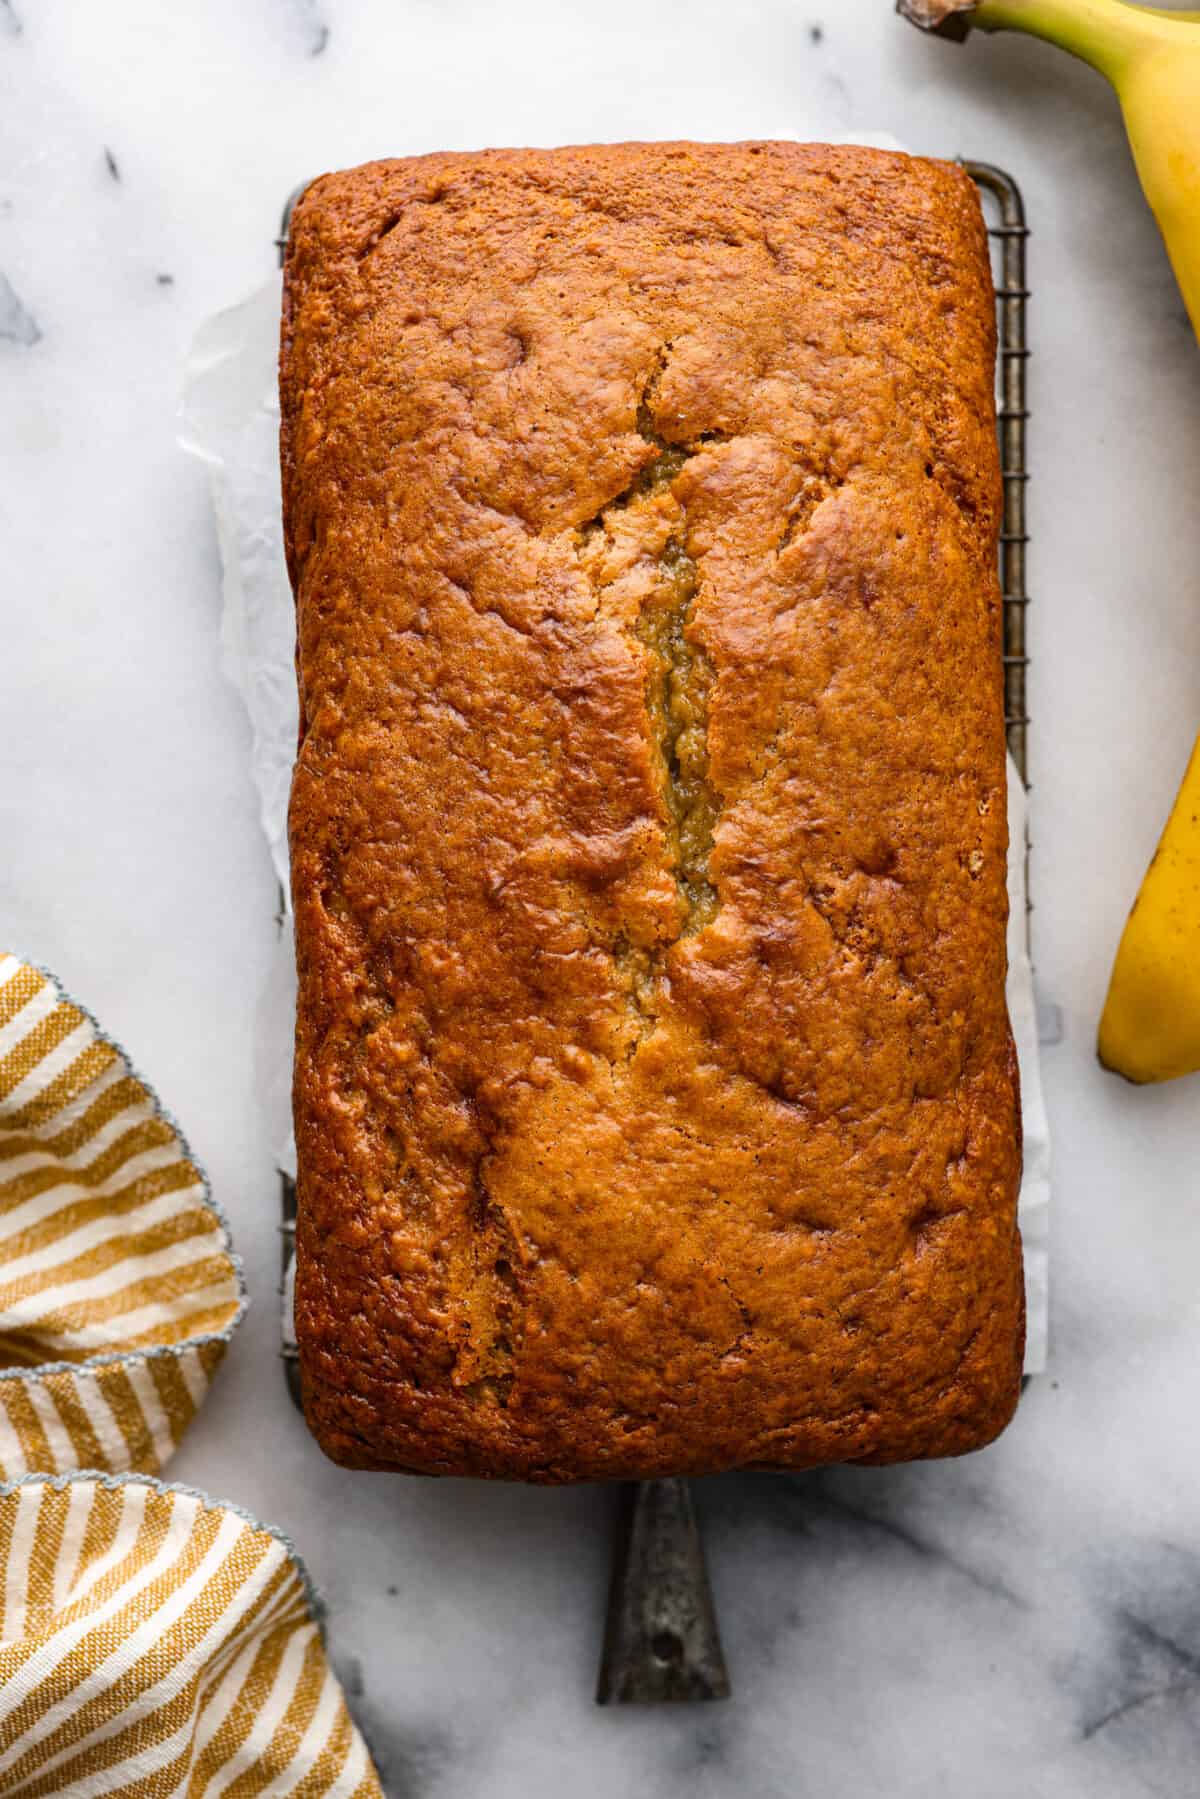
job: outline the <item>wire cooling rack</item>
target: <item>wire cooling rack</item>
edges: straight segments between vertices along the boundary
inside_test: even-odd
[[[1027,367],[1030,354],[1027,341],[1027,242],[1029,235],[1021,193],[1012,177],[993,165],[966,161],[964,165],[999,218],[987,228],[992,241],[998,322],[997,411],[1004,499],[999,558],[1004,611],[1003,638],[1005,716],[1009,748],[1024,783],[1029,786],[1027,751],[1027,668],[1026,612],[1030,602],[1026,586],[1027,514]]]
[[[609,1604],[596,1696],[600,1704],[712,1700],[731,1696],[731,1689],[688,1480],[676,1478],[626,1484],[620,1491]],[[981,191],[991,243],[998,323],[997,420],[1003,488],[999,565],[1003,605],[1002,647],[1005,719],[1009,750],[1023,782],[1029,787],[1027,689],[1027,514],[1028,342],[1027,227],[1022,196],[1012,176],[994,165],[965,160],[963,166]],[[295,1182],[282,1173],[282,1356],[289,1395],[298,1407],[302,1402],[298,1357],[290,1318],[296,1206]],[[289,196],[275,243],[282,264],[292,210],[303,188]]]

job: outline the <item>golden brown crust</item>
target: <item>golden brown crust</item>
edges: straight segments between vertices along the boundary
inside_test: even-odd
[[[1017,1401],[1022,1336],[1016,1076],[1004,1004],[1005,822],[990,281],[978,199],[961,170],[864,149],[670,144],[430,156],[319,179],[298,206],[288,253],[281,383],[286,537],[298,608],[303,734],[290,812],[300,988],[295,1093],[300,1175],[297,1316],[308,1417],[325,1450],[344,1464],[553,1481],[959,1453],[994,1437]]]

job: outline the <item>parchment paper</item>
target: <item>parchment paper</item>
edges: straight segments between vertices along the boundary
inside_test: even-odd
[[[180,442],[208,465],[223,568],[222,646],[225,671],[244,698],[252,730],[252,769],[263,828],[282,891],[284,914],[276,956],[260,1006],[258,1037],[259,1082],[281,1168],[294,1174],[295,1154],[290,1121],[290,1084],[295,991],[286,844],[287,793],[299,725],[294,670],[294,615],[281,538],[276,373],[281,285],[276,277],[241,304],[207,321],[198,334],[186,367]],[[1024,1174],[1020,1200],[1028,1309],[1026,1373],[1044,1369],[1047,1350],[1047,1283],[1050,1144],[1042,1090],[1033,979],[1025,941],[1026,899],[1025,873],[1026,797],[1019,775],[1009,762],[1010,894],[1008,1003],[1020,1063],[1024,1134]],[[285,1334],[291,1331],[290,1305],[285,1302]]]

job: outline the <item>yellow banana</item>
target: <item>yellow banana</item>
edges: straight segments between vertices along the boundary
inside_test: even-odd
[[[1200,1069],[1200,742],[1198,738],[1173,809],[1126,924],[1114,967],[1099,1030],[1098,1054],[1104,1065],[1136,1082],[1162,1081]]]
[[[1110,80],[1118,95],[1142,186],[1161,229],[1193,326],[1200,336],[1200,13],[1166,11],[1115,0],[897,0],[897,10],[923,28],[960,40],[971,29],[1020,30],[1051,41],[1093,65]],[[1123,932],[1100,1025],[1098,1051],[1104,1065],[1136,1082],[1160,1081],[1200,1070],[1200,737],[1176,801]]]

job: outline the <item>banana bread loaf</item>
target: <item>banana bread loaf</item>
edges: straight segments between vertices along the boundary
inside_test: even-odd
[[[299,1188],[296,1318],[308,1419],[326,1452],[349,1466],[554,1481],[956,1454],[989,1441],[1014,1410],[1023,1348],[1017,1077],[1005,1006],[1006,830],[991,279],[977,193],[957,167],[868,150],[751,142],[426,155],[317,179],[296,208],[286,265],[281,383],[285,532],[297,603],[302,732],[290,813],[299,992],[295,1095]]]

